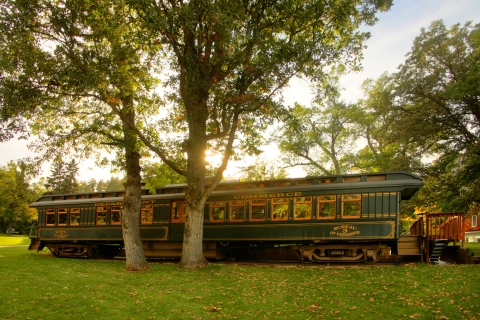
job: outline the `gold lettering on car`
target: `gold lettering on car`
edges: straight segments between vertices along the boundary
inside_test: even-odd
[[[334,236],[343,237],[349,237],[353,236],[360,235],[360,231],[359,230],[358,231],[356,226],[352,225],[336,225],[338,226],[334,226],[332,231],[330,231],[330,235]]]
[[[284,193],[280,192],[280,193],[257,194],[239,195],[234,196],[234,199],[254,199],[271,198],[286,197],[301,196],[303,192],[292,192]]]
[[[118,202],[103,202],[95,203],[94,205],[95,207],[102,206],[122,206],[123,204],[124,203],[120,201]],[[155,200],[143,200],[142,199],[141,204],[155,204]]]
[[[53,236],[57,238],[64,239],[64,238],[68,238],[68,236],[69,236],[67,231],[62,229],[60,229],[55,232]]]

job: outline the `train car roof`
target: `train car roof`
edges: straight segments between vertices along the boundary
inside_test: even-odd
[[[304,191],[338,190],[347,188],[357,190],[360,192],[369,188],[387,188],[401,191],[401,200],[409,200],[417,190],[423,186],[423,183],[419,177],[413,174],[405,172],[379,172],[377,173],[367,173],[308,177],[255,181],[222,181],[215,189],[211,196],[218,196],[236,194],[283,192],[291,192],[298,191],[300,187]],[[95,203],[101,201],[107,202],[122,201],[125,191],[123,190],[109,191],[83,193],[44,195],[29,206],[34,207],[38,207],[51,205],[87,203]],[[142,191],[142,199],[167,199],[184,197],[184,191],[187,184],[175,184],[156,189],[154,194],[144,188]],[[209,182],[207,177],[206,184]]]

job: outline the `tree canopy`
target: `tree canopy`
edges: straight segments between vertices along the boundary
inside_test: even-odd
[[[42,193],[42,189],[37,185],[29,184],[28,179],[28,168],[22,163],[17,165],[13,162],[9,162],[6,166],[0,167],[0,229],[5,225],[9,230],[14,224],[19,230],[21,225],[28,225],[36,220],[36,210],[29,208],[28,204],[39,198]]]
[[[338,96],[338,90],[324,90],[319,96],[318,85],[315,102],[311,107],[295,106],[277,140],[284,153],[285,165],[306,165],[318,169],[325,174],[336,173],[388,171],[402,170],[419,174],[424,178],[426,185],[408,207],[406,211],[414,213],[414,206],[428,210],[467,210],[473,201],[478,201],[480,181],[480,160],[479,156],[480,130],[480,75],[480,26],[468,22],[463,26],[456,24],[447,29],[442,21],[434,21],[428,29],[422,29],[405,61],[394,74],[385,73],[377,79],[368,79],[363,83],[364,98],[346,108],[346,104],[332,103]],[[338,152],[342,149],[336,144],[340,136],[351,149],[354,144],[365,146],[358,150],[343,154]],[[332,88],[319,81],[320,88]]]
[[[411,51],[395,76],[396,87],[397,109],[401,112],[399,121],[403,126],[396,132],[400,136],[411,136],[421,151],[431,155],[434,160],[427,172],[431,201],[437,201],[439,207],[448,210],[466,210],[473,200],[477,200],[480,192],[480,46],[480,26],[468,22],[463,25],[457,24],[448,29],[442,21],[434,21],[428,29],[422,29],[420,34],[415,40]]]
[[[362,86],[364,93],[364,98],[357,102],[358,113],[353,121],[356,124],[359,135],[364,142],[364,147],[356,152],[353,158],[351,169],[363,172],[398,171],[398,170],[418,173],[422,172],[423,167],[422,160],[423,152],[418,147],[415,136],[408,134],[398,134],[404,130],[404,125],[400,118],[400,112],[396,107],[397,100],[396,89],[396,85],[392,75],[385,73],[375,80],[371,79],[365,80]]]
[[[283,129],[279,130],[275,138],[282,153],[282,157],[287,166],[303,166],[305,171],[310,175],[322,175],[341,174],[350,171],[354,146],[359,134],[359,129],[355,124],[358,112],[356,104],[348,104],[341,99],[341,88],[339,80],[344,71],[340,68],[333,71],[315,85],[315,97],[311,106],[307,107],[296,104],[284,121]]]
[[[128,270],[146,269],[148,265],[144,257],[138,230],[141,195],[141,176],[140,172],[141,144],[128,124],[142,125],[142,115],[154,115],[156,109],[148,108],[155,99],[150,91],[157,82],[150,74],[151,56],[147,51],[155,45],[146,45],[148,41],[133,18],[134,12],[122,1],[114,3],[107,1],[39,1],[3,1],[1,8],[2,22],[0,26],[4,46],[0,60],[2,71],[0,90],[3,97],[1,105],[2,112],[3,138],[8,138],[14,133],[33,132],[39,136],[37,147],[44,155],[73,153],[81,156],[90,154],[102,148],[113,150],[120,157],[117,163],[127,172],[125,186],[127,190],[122,209],[123,227]]]

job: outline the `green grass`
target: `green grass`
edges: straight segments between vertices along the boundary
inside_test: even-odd
[[[27,237],[29,236],[21,235],[13,235],[9,236],[5,234],[0,234],[0,246],[5,246],[24,245],[29,245],[31,240]]]
[[[471,242],[466,242],[465,245],[466,248],[470,250],[469,251],[474,253],[475,256],[480,256],[480,243],[476,242],[477,243]]]
[[[55,258],[46,252],[39,253],[29,252],[25,247],[0,248],[0,319],[162,319],[389,319],[480,319],[480,296],[479,265],[436,265],[415,264],[392,266],[345,266],[307,265],[283,266],[240,265],[216,263],[199,270],[183,270],[171,263],[151,263],[150,271],[129,273],[124,271],[125,265],[123,260],[99,260]]]

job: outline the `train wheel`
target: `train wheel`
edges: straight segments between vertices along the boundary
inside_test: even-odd
[[[380,259],[380,257],[379,257],[374,260],[364,260],[363,262],[366,264],[373,264],[379,261]]]
[[[380,250],[364,250],[364,255],[365,259],[363,261],[364,263],[369,264],[373,264],[379,261],[382,255],[382,251]],[[367,252],[370,251],[370,252],[368,255]]]
[[[95,247],[93,247],[89,249],[87,253],[87,257],[94,259],[98,258],[100,256],[100,252],[99,248]]]

